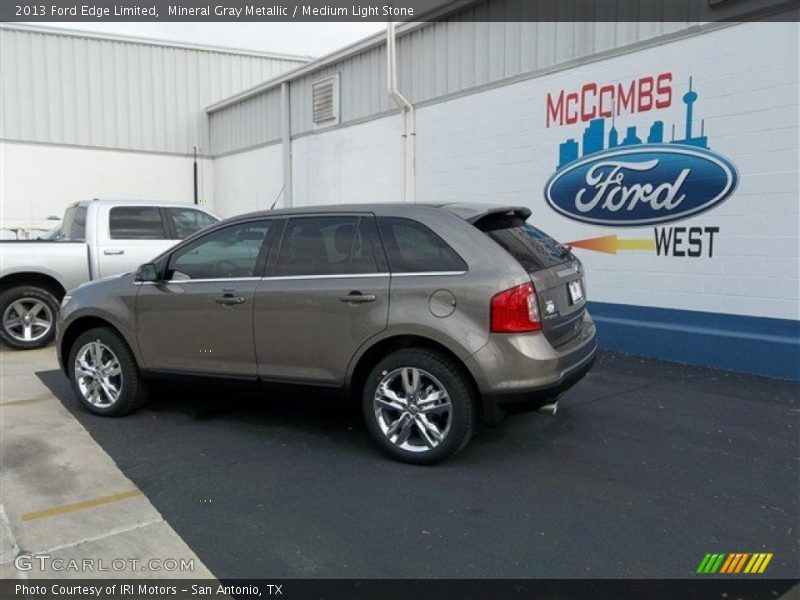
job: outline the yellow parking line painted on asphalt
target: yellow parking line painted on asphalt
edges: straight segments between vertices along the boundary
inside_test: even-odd
[[[48,394],[48,395],[30,399],[19,400],[13,401],[4,402],[0,403],[0,408],[8,406],[21,405],[43,401],[53,399],[53,396]]]
[[[105,496],[89,500],[38,511],[23,514],[20,518],[21,521],[29,521],[56,516],[120,501],[144,495],[139,489],[129,490],[129,491],[117,494]]]

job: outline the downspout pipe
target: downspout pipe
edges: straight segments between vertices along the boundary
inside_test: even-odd
[[[416,203],[415,190],[416,186],[415,127],[415,108],[398,89],[397,82],[396,37],[395,22],[387,21],[387,89],[390,96],[401,110],[403,119],[402,150],[401,158],[402,188],[402,201]]]
[[[291,116],[290,93],[289,82],[283,82],[281,85],[282,141],[282,158],[284,190],[284,207],[289,207],[293,206],[292,172],[292,149],[291,126]]]

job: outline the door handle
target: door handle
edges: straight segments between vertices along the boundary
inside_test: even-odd
[[[109,250],[104,250],[104,255],[120,255],[124,254],[124,250],[120,249],[114,250],[107,249]]]
[[[246,301],[244,297],[239,296],[235,297],[231,294],[225,294],[223,297],[215,299],[215,303],[226,306],[230,306],[242,304]]]
[[[373,302],[376,300],[376,296],[373,294],[362,294],[361,292],[353,291],[349,295],[339,298],[340,302],[353,303],[364,303]]]

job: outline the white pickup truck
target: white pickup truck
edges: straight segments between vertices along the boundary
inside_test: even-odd
[[[68,290],[88,281],[131,271],[189,235],[218,221],[217,217],[199,206],[158,202],[93,200],[74,204],[66,209],[60,231],[44,240],[0,240],[0,340],[10,347],[21,349],[39,348],[47,344],[54,338],[56,318],[61,300]]]

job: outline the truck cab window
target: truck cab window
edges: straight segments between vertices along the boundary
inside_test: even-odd
[[[160,209],[154,206],[143,206],[139,207],[132,206],[128,207],[115,207],[110,210],[109,230],[111,239],[131,240],[138,239],[146,239],[150,240],[167,238]]]

